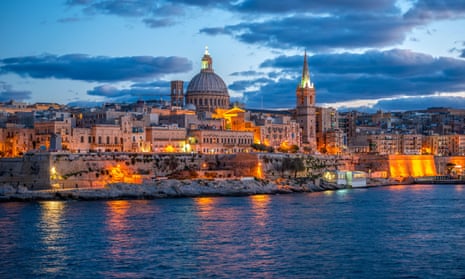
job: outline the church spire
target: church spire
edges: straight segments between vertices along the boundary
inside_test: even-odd
[[[208,46],[206,46],[205,49],[204,55],[202,58],[202,64],[201,71],[204,72],[204,71],[213,72],[212,63],[212,59],[210,55],[208,50]]]
[[[307,60],[307,56],[306,51],[305,49],[304,60],[304,62],[301,81],[299,88],[313,88],[313,84],[311,83],[309,71]]]

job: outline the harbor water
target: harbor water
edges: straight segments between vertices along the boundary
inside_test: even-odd
[[[465,278],[465,185],[406,185],[283,195],[262,195],[243,197],[212,197],[144,200],[11,202],[0,204],[0,278]]]

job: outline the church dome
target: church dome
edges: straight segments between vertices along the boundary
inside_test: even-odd
[[[189,83],[187,90],[187,94],[209,94],[228,95],[228,91],[225,82],[218,75],[213,72],[202,71],[193,77]]]
[[[229,108],[229,96],[227,86],[221,77],[214,73],[212,66],[212,61],[207,48],[202,59],[202,67],[200,72],[192,78],[188,85],[186,93],[186,103],[195,105],[197,107],[197,111],[209,111],[214,112],[216,108]]]

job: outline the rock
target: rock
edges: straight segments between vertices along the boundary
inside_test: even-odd
[[[146,184],[132,184],[120,183],[110,184],[103,188],[79,188],[42,191],[30,191],[25,187],[20,186],[16,187],[9,185],[4,185],[0,186],[0,201],[17,200],[67,200],[71,199],[76,200],[91,200],[124,199],[132,198],[139,199],[154,198],[177,197],[218,196],[238,196],[260,194],[268,194],[321,191],[331,189],[335,189],[328,186],[316,186],[308,181],[287,179],[278,181],[260,180],[179,180],[169,179],[165,180],[156,181]]]

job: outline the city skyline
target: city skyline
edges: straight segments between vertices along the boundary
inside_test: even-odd
[[[316,89],[316,105],[339,108],[405,110],[439,106],[465,108],[465,42],[461,28],[465,23],[465,5],[454,1],[358,1],[354,3],[333,2],[311,3],[304,1],[154,1],[77,0],[37,2],[24,0],[18,1],[5,1],[0,4],[0,34],[4,42],[0,47],[0,101],[51,102],[78,104],[88,104],[156,99],[168,100],[170,81],[179,79],[187,82],[200,71],[200,62],[205,46],[209,47],[215,72],[226,81],[232,101],[244,102],[247,108],[291,108],[295,106],[295,91],[300,79],[304,51],[307,51],[311,77]]]

